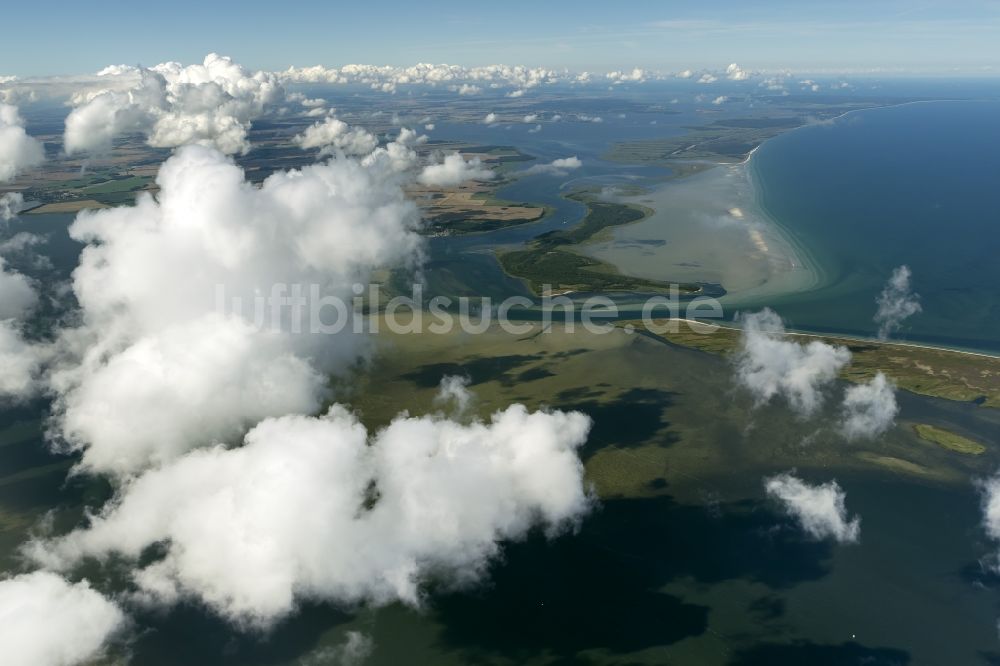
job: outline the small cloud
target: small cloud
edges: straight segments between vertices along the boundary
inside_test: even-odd
[[[23,120],[19,114],[17,107],[0,102],[0,183],[10,181],[26,170],[41,164],[44,160],[44,149],[42,143],[26,133]]]
[[[878,337],[883,340],[887,339],[894,330],[898,329],[902,322],[909,317],[922,311],[918,295],[912,292],[910,283],[911,271],[905,264],[895,269],[880,295],[876,299],[878,309],[873,321],[878,325]]]
[[[295,136],[292,141],[303,149],[320,148],[322,153],[341,153],[349,155],[366,155],[372,152],[376,147],[378,142],[374,136],[362,128],[352,128],[346,123],[334,117],[328,117],[324,121],[315,123],[309,127],[301,134]]]
[[[790,473],[784,473],[765,479],[765,488],[768,495],[782,502],[788,514],[794,518],[807,535],[816,540],[832,539],[840,543],[858,543],[860,534],[860,518],[856,517],[848,520],[845,504],[846,495],[836,481],[812,486]]]
[[[497,123],[497,116],[494,112],[489,112],[484,118],[482,122],[485,124],[490,125]]]
[[[845,393],[842,409],[841,430],[849,440],[860,439],[872,439],[888,431],[893,425],[899,410],[895,394],[895,386],[882,372],[878,372],[870,382],[849,387]]]
[[[977,481],[976,485],[981,493],[981,504],[983,516],[983,526],[990,539],[1000,542],[1000,473],[996,473],[992,478]],[[993,569],[1000,572],[1000,555],[994,558]]]
[[[458,415],[466,412],[473,399],[473,395],[468,388],[471,382],[471,378],[463,376],[452,375],[443,377],[440,383],[438,395],[434,397],[436,403],[447,404],[453,404]]]
[[[74,584],[53,573],[40,571],[0,580],[0,643],[3,647],[4,663],[15,665],[36,666],[65,666],[90,662],[101,656],[108,639],[125,625],[126,618],[119,606],[93,589],[86,580]]]
[[[726,75],[729,80],[736,81],[743,81],[748,79],[750,75],[737,64],[733,63],[726,68]]]
[[[24,203],[23,194],[16,192],[9,192],[0,196],[0,221],[8,221],[14,218],[20,211],[23,207]]]
[[[374,649],[374,642],[369,636],[357,631],[347,631],[345,643],[338,645],[318,648],[301,659],[300,666],[360,666],[370,657]]]
[[[721,105],[725,103],[729,100],[729,96],[717,96],[712,102],[713,105]]]
[[[570,170],[574,170],[582,166],[581,160],[575,156],[558,159],[546,164],[538,164],[526,169],[523,173],[528,175],[535,174],[564,175]]]
[[[493,171],[483,165],[478,157],[467,161],[457,152],[446,155],[441,163],[426,166],[418,177],[418,181],[424,185],[440,187],[449,187],[457,185],[469,180],[489,180],[495,177]]]
[[[802,416],[808,416],[814,413],[824,401],[826,388],[835,380],[839,372],[851,360],[851,352],[846,348],[814,340],[805,345],[785,339],[785,329],[781,319],[773,310],[766,309],[742,316],[743,328],[740,347],[736,356],[737,383],[749,390],[758,406],[768,403],[776,396],[783,396],[795,412]]]

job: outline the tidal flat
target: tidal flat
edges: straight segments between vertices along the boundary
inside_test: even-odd
[[[580,253],[612,265],[623,274],[648,280],[720,284],[726,291],[724,305],[752,298],[763,298],[770,294],[788,294],[811,289],[821,280],[805,249],[798,246],[757,208],[753,185],[745,164],[716,166],[682,179],[672,180],[643,195],[616,199],[621,203],[644,206],[654,210],[646,219],[610,231],[609,235],[580,247]]]

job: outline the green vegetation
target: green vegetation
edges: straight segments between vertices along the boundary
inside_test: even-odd
[[[80,193],[88,195],[93,195],[136,191],[145,187],[152,179],[148,177],[132,176],[123,177],[100,182],[81,188]]]
[[[823,336],[811,336],[791,333],[789,337],[803,340],[818,339],[831,344],[846,346],[852,353],[852,363],[842,374],[843,378],[856,383],[868,381],[881,370],[901,388],[919,394],[993,407],[1000,407],[1000,358],[971,354],[943,349],[895,343],[887,343]],[[721,327],[710,333],[695,333],[686,322],[678,322],[677,330],[664,332],[655,330],[655,337],[679,345],[715,354],[726,355],[733,353],[739,345],[740,329]],[[642,331],[642,324],[638,321],[630,323]],[[707,330],[709,326],[699,326],[699,330]]]
[[[750,152],[764,141],[791,128],[770,126],[756,127],[733,127],[713,125],[705,127],[692,128],[688,133],[666,138],[615,143],[605,158],[612,161],[634,164],[662,164],[677,160],[705,160],[729,162],[743,161]]]
[[[856,108],[863,108],[875,105],[866,103],[845,103],[841,100],[831,104],[815,104],[806,108],[785,105],[780,115],[722,119],[705,125],[689,127],[686,134],[656,139],[622,142],[614,144],[604,159],[631,164],[649,164],[670,165],[673,169],[677,160],[705,160],[713,162],[735,162],[745,160],[750,152],[766,140],[780,134],[801,126],[813,119],[829,119]],[[675,177],[691,174],[681,171]]]
[[[629,224],[640,220],[652,213],[651,209],[635,205],[602,202],[583,199],[588,206],[588,212],[581,223],[568,230],[559,230],[540,235],[535,241],[542,247],[549,248],[563,245],[583,243],[591,239],[599,232],[607,228]],[[569,198],[582,199],[571,195]]]
[[[587,200],[583,195],[576,195],[577,200],[586,200],[588,212],[583,221],[571,229],[551,231],[535,238],[527,250],[508,251],[499,255],[500,263],[508,274],[525,280],[536,294],[540,294],[544,285],[551,285],[554,290],[601,291],[658,291],[669,287],[667,283],[622,275],[609,264],[574,252],[571,247],[588,241],[606,229],[635,222],[647,216],[651,211],[640,206]],[[681,291],[699,292],[699,285],[680,285]]]
[[[431,220],[431,230],[435,232],[445,231],[451,234],[483,233],[538,221],[548,214],[552,210],[548,207],[532,209],[538,212],[529,216],[522,216],[491,219],[469,218],[465,213],[446,213],[435,216]],[[500,206],[501,210],[506,210],[506,206]],[[520,207],[517,203],[512,205]]]
[[[980,443],[942,428],[927,424],[915,424],[913,428],[917,435],[922,439],[954,452],[970,455],[981,455],[986,451],[986,447]]]
[[[28,197],[49,204],[71,204],[75,202],[97,202],[110,206],[132,203],[138,192],[145,190],[152,184],[153,178],[149,176],[138,176],[125,172],[104,169],[81,177],[64,180],[55,179],[39,184],[36,189],[29,190]]]

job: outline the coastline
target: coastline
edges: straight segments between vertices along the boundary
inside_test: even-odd
[[[707,175],[722,170],[738,170],[749,187],[741,193],[737,188],[716,196],[733,196],[737,203],[727,207],[739,211],[747,222],[746,232],[750,242],[744,246],[744,251],[713,261],[688,260],[681,257],[686,251],[682,248],[675,253],[667,252],[663,264],[653,267],[636,252],[616,259],[612,245],[632,240],[641,243],[647,240],[637,238],[636,228],[649,223],[649,218],[610,232],[611,237],[593,239],[578,248],[581,253],[614,265],[621,274],[649,279],[717,283],[726,290],[726,295],[719,299],[724,307],[735,309],[762,307],[768,305],[771,299],[785,297],[819,289],[829,284],[832,278],[815,251],[797,239],[793,231],[764,205],[762,187],[755,156],[769,141],[804,129],[835,123],[852,114],[890,109],[912,105],[964,101],[945,99],[930,99],[869,106],[847,110],[833,117],[790,128],[760,142],[739,162],[720,160],[693,160],[686,162],[710,164],[705,170],[678,180],[669,180],[645,196],[616,199],[622,202],[651,206],[654,210],[653,218],[670,216],[670,226],[678,227],[678,211],[661,202],[657,205],[650,200],[657,195],[675,195],[687,185],[711,178]],[[771,268],[766,278],[756,275],[757,284],[748,284],[753,280],[732,268],[739,263],[754,259],[755,251],[765,256]],[[680,244],[691,243],[697,253],[698,240],[682,233],[680,237],[652,239]],[[713,199],[701,202],[703,210],[695,206],[694,214],[719,214]],[[733,239],[717,239],[719,228],[706,228],[701,231],[720,245]],[[683,264],[698,263],[700,271],[673,270],[662,266],[671,262],[683,268],[694,268]],[[729,280],[721,273],[728,268]]]
[[[1000,354],[991,353],[941,345],[933,345],[896,340],[880,340],[876,338],[838,333],[820,333],[808,332],[792,328],[786,328],[786,334],[790,336],[820,339],[833,339],[892,347],[899,347],[922,350],[938,351],[990,359],[1000,359]],[[674,319],[687,324],[692,327],[709,327],[722,328],[731,331],[742,331],[742,328],[730,322],[711,322],[679,317]]]
[[[654,214],[630,225],[609,230],[609,234],[589,241],[578,248],[583,254],[614,265],[622,274],[654,280],[721,284],[728,293],[719,300],[727,307],[772,296],[794,293],[814,288],[821,280],[814,258],[779,224],[759,206],[756,188],[752,178],[752,156],[756,149],[740,163],[717,162],[703,171],[680,180],[665,182],[647,194],[619,198],[615,201],[653,208]]]

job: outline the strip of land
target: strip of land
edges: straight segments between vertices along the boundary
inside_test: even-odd
[[[738,118],[723,118],[710,123],[688,127],[688,132],[678,136],[615,143],[603,158],[622,163],[669,165],[673,169],[682,168],[675,176],[683,176],[698,170],[694,165],[701,161],[716,163],[736,163],[746,160],[751,152],[768,139],[812,122],[831,119],[850,111],[880,105],[876,103],[838,101],[834,104],[815,104],[802,108],[801,103],[778,110],[769,109],[769,115]]]
[[[945,429],[933,425],[920,423],[913,426],[915,433],[923,440],[935,444],[953,452],[970,455],[982,455],[986,450],[986,446],[976,441]]]
[[[523,250],[513,250],[499,253],[498,258],[505,272],[524,281],[536,295],[540,295],[547,284],[556,291],[608,292],[661,291],[670,287],[669,283],[623,275],[611,264],[577,253],[574,248],[613,227],[633,223],[645,218],[651,213],[650,209],[638,205],[596,201],[583,194],[569,195],[587,204],[588,211],[581,223],[567,230],[558,230],[539,235]],[[696,284],[681,284],[680,291],[688,293],[697,293],[702,288]]]
[[[1000,358],[984,355],[924,346],[807,334],[787,333],[791,339],[818,339],[829,344],[847,347],[852,353],[852,362],[842,373],[842,378],[855,382],[866,382],[881,370],[901,388],[918,394],[1000,408]],[[619,322],[622,326],[629,325],[670,343],[720,355],[732,355],[739,347],[741,333],[740,329],[676,320],[672,322],[657,319],[650,330],[641,321]]]

